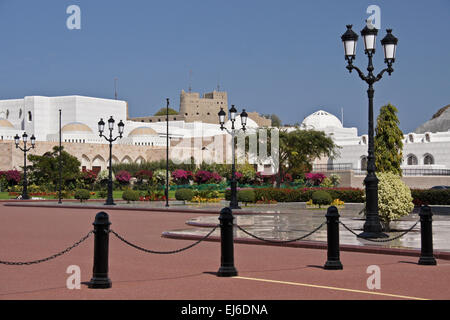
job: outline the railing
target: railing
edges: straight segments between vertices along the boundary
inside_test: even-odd
[[[402,175],[405,176],[450,176],[450,169],[402,169]],[[353,170],[355,176],[356,175],[366,175],[368,171],[364,170],[356,169],[358,170]]]
[[[352,170],[353,166],[352,163],[338,163],[334,164],[313,164],[312,172],[323,171],[339,171]]]

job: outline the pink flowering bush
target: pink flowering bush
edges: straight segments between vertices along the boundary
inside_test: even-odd
[[[307,185],[313,186],[317,186],[321,184],[322,182],[326,177],[324,174],[320,173],[306,173],[305,176],[306,181],[305,181]]]
[[[21,180],[21,173],[17,170],[9,170],[7,171],[0,171],[0,178],[4,178],[8,183],[10,186],[19,184],[19,183]]]
[[[125,185],[129,183],[131,178],[131,174],[127,171],[123,170],[121,171],[119,171],[116,175],[116,182],[117,180],[120,184]]]
[[[174,182],[178,185],[180,185],[189,184],[190,180],[194,179],[193,178],[193,175],[191,171],[190,171],[179,169],[172,171],[172,178]]]
[[[153,175],[153,172],[148,170],[139,170],[135,175],[135,176],[139,182],[142,182],[144,179],[148,181],[152,179]]]
[[[219,174],[215,172],[211,172],[202,170],[199,170],[194,176],[194,181],[199,184],[212,183],[219,183],[222,179],[222,178]]]

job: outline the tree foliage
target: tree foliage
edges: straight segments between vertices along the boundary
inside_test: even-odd
[[[29,154],[27,159],[33,163],[28,169],[30,173],[30,180],[37,185],[47,185],[55,190],[59,182],[59,147],[55,146],[51,152],[47,152],[41,156]],[[77,158],[64,151],[62,146],[61,154],[62,178],[62,187],[65,189],[73,189],[78,178],[81,178],[81,173],[79,168],[81,164]]]
[[[379,115],[377,119],[377,125],[375,131],[376,136],[374,140],[375,160],[377,171],[382,172],[391,172],[397,175],[402,175],[401,166],[403,154],[402,155],[403,144],[402,140],[403,138],[403,134],[399,127],[399,120],[397,116],[398,111],[396,107],[390,104],[381,107]]]
[[[271,120],[271,126],[274,127],[280,127],[282,126],[282,122],[280,118],[275,114],[265,114],[261,116]]]
[[[166,107],[164,107],[160,109],[153,115],[156,116],[165,116],[167,114],[167,110]],[[178,113],[177,111],[171,108],[167,108],[169,109],[168,112],[169,110],[169,115],[177,115]]]
[[[335,157],[338,153],[338,147],[331,138],[326,135],[323,131],[307,130],[297,129],[291,131],[283,130],[279,130],[279,148],[277,151],[279,155],[269,155],[278,159],[278,163],[274,164],[278,166],[278,174],[279,178],[277,183],[279,186],[281,182],[281,178],[287,174],[291,175],[294,179],[299,178],[303,178],[304,174],[312,169],[312,163],[315,159],[323,157]],[[268,131],[268,136],[262,136],[268,141],[260,141],[260,143],[267,143],[267,150],[272,150],[271,139],[273,129]],[[261,140],[261,135],[256,138]]]
[[[336,155],[338,146],[322,131],[296,129],[290,132],[280,131],[279,136],[279,143],[280,147],[279,156],[279,172],[281,176],[285,173],[289,173],[295,178],[302,177],[305,172],[309,172],[312,168],[312,163],[315,159],[323,157],[332,157]]]

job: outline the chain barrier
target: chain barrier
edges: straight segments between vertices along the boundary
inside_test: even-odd
[[[48,261],[60,256],[68,252],[79,245],[80,244],[90,237],[94,232],[92,229],[87,235],[82,238],[73,245],[58,253],[43,259],[25,262],[16,262],[4,261],[0,261],[0,264],[11,265],[29,265],[36,264]]]
[[[368,241],[381,243],[385,242],[389,242],[400,238],[402,237],[414,229],[416,225],[421,221],[419,219],[411,228],[400,234],[392,238],[386,239],[381,239],[377,240],[364,237],[361,236],[352,230],[342,222],[340,220],[339,222],[343,227],[353,234],[359,238],[360,238],[364,239]]]
[[[220,225],[216,225],[208,234],[194,243],[186,247],[175,250],[169,251],[158,251],[146,249],[136,245],[128,241],[121,236],[113,230],[111,228],[110,232],[114,234],[117,238],[126,244],[136,249],[143,251],[147,253],[160,254],[171,254],[178,253],[191,248],[203,241],[207,239],[219,226]]]
[[[267,242],[272,243],[288,243],[298,241],[308,237],[309,236],[321,229],[326,223],[327,222],[324,222],[321,224],[316,228],[314,230],[303,236],[295,239],[287,240],[275,240],[265,239],[252,234],[238,225],[236,225],[237,228],[246,234],[256,239]]]

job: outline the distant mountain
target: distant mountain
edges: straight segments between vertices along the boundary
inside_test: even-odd
[[[432,132],[432,133],[450,131],[450,105],[447,105],[436,112],[432,117],[432,118],[421,125],[415,130],[415,133],[419,133]]]

